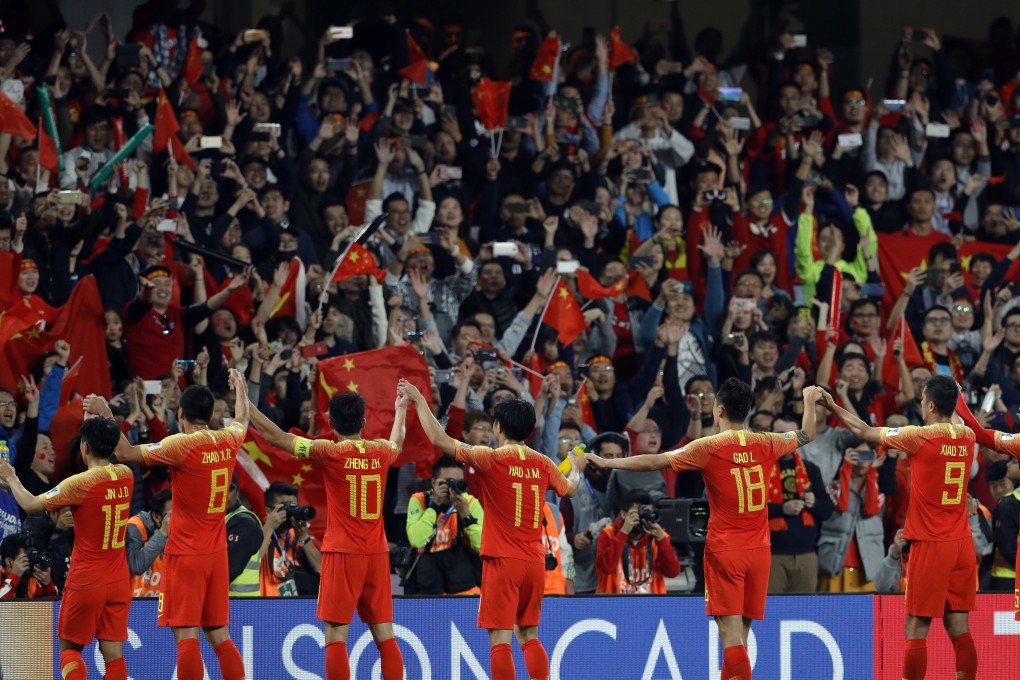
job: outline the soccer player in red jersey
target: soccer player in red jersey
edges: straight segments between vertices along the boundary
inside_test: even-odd
[[[516,674],[510,646],[514,631],[522,648],[529,677],[535,680],[547,680],[549,673],[548,656],[537,636],[545,584],[545,548],[542,541],[542,517],[545,492],[550,488],[559,496],[574,497],[585,465],[584,457],[572,456],[569,480],[548,457],[523,445],[535,428],[536,418],[533,405],[521,399],[506,399],[494,408],[494,431],[499,446],[495,449],[464,444],[448,436],[433,415],[427,402],[413,385],[401,380],[397,392],[415,404],[419,419],[428,437],[438,449],[475,468],[486,500],[486,515],[481,538],[482,578],[477,627],[489,629],[491,680],[514,680]]]
[[[106,665],[105,680],[127,680],[127,670],[122,654],[122,644],[127,638],[129,609],[132,595],[124,545],[134,478],[128,466],[110,463],[120,438],[120,427],[111,418],[88,418],[81,426],[80,453],[87,467],[86,471],[69,477],[45,494],[34,496],[23,487],[9,463],[0,460],[0,478],[7,482],[18,504],[27,512],[33,514],[70,506],[73,515],[75,536],[70,568],[63,593],[58,622],[61,675],[64,680],[85,680],[87,674],[80,652],[96,637]]]
[[[911,488],[904,537],[911,541],[910,568],[911,577],[906,590],[906,638],[902,677],[906,680],[919,680],[925,677],[927,662],[927,638],[933,618],[942,617],[944,626],[953,643],[958,680],[975,680],[977,671],[977,653],[969,628],[969,612],[975,608],[977,581],[977,560],[967,516],[966,489],[974,456],[975,434],[969,427],[951,424],[959,393],[958,384],[949,376],[935,375],[926,380],[922,394],[921,408],[925,425],[896,428],[874,428],[835,404],[828,394],[824,403],[849,430],[863,440],[905,452],[910,456]]]
[[[310,459],[321,466],[326,480],[328,516],[322,548],[322,561],[317,616],[325,625],[327,680],[348,680],[350,676],[347,642],[350,621],[356,608],[362,621],[367,624],[379,649],[383,680],[401,680],[403,676],[403,658],[393,632],[393,612],[390,577],[389,551],[383,521],[383,497],[390,465],[399,457],[405,434],[406,400],[398,397],[390,439],[364,440],[361,434],[365,424],[365,402],[358,393],[345,393],[331,398],[329,404],[330,424],[340,441],[312,440],[281,431],[270,419],[252,406],[252,424],[274,447],[292,451],[295,456]]]
[[[214,431],[208,428],[216,399],[205,386],[192,385],[181,394],[178,415],[182,433],[145,446],[133,446],[122,436],[115,454],[122,463],[172,466],[173,517],[165,551],[162,589],[158,603],[158,625],[172,627],[177,647],[177,680],[203,680],[205,673],[197,636],[200,626],[215,651],[223,680],[245,680],[245,670],[241,656],[229,635],[229,572],[224,515],[230,483],[235,464],[234,454],[244,441],[249,419],[249,406],[245,377],[234,369],[229,370],[228,383],[235,395],[235,417],[228,427]],[[109,407],[101,397],[91,395],[85,399],[85,412],[109,416]]]
[[[813,386],[804,389],[804,414],[801,430],[783,434],[749,432],[743,427],[753,404],[753,392],[746,383],[730,377],[716,392],[713,414],[720,433],[699,439],[676,451],[610,460],[591,454],[585,456],[595,467],[639,471],[656,470],[670,467],[677,471],[700,470],[704,478],[709,498],[710,511],[704,561],[706,615],[715,617],[724,653],[723,680],[750,680],[752,676],[746,646],[752,620],[764,618],[771,559],[767,503],[768,497],[767,484],[777,457],[792,454],[800,446],[813,441],[816,429],[814,405],[822,398],[822,389]]]

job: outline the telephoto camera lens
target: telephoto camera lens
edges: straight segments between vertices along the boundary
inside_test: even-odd
[[[448,478],[444,480],[450,491],[459,495],[462,495],[468,491],[468,484],[466,480],[452,478]]]
[[[289,519],[293,519],[299,521],[309,521],[314,519],[318,513],[314,506],[301,506],[294,502],[290,501],[282,504],[286,512]]]
[[[641,506],[638,510],[638,517],[643,522],[658,523],[660,519],[659,513],[653,508],[646,506]]]

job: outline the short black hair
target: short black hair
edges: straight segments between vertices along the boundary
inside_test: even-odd
[[[461,320],[452,327],[450,337],[452,339],[456,339],[464,327],[471,327],[476,329],[481,334],[481,328],[476,320],[472,317]]]
[[[363,398],[359,393],[347,393],[336,395],[330,399],[328,407],[331,426],[340,434],[345,436],[356,434],[364,427],[366,406]]]
[[[570,429],[575,430],[579,433],[582,433],[582,427],[579,423],[572,421],[561,421],[559,431],[566,429]]]
[[[483,422],[492,425],[493,423],[493,417],[485,411],[471,410],[465,413],[463,419],[463,427],[465,431],[470,430],[473,426],[479,422]]]
[[[870,373],[871,369],[871,364],[866,355],[858,352],[844,352],[837,360],[837,368],[841,371],[845,365],[847,363],[852,360],[859,360],[863,362],[867,371]]]
[[[951,315],[950,310],[944,306],[940,305],[933,305],[932,307],[928,308],[925,312],[922,319],[926,321],[932,312],[944,312],[952,318]]]
[[[704,381],[708,382],[714,386],[712,379],[708,375],[702,374],[698,374],[693,376],[688,379],[684,386],[684,395],[689,395],[691,390],[692,384],[695,382]]]
[[[1013,317],[1020,316],[1020,307],[1012,307],[1004,314],[1001,320],[1001,324],[1004,328],[1006,326],[1009,319]]]
[[[936,412],[942,417],[951,417],[955,411],[959,393],[959,388],[956,382],[948,376],[942,375],[935,375],[928,378],[924,384],[923,393],[926,398],[935,405]]]
[[[187,387],[181,395],[179,402],[179,406],[188,422],[198,424],[209,424],[215,406],[215,397],[208,387],[196,384]]]
[[[629,451],[629,440],[621,434],[613,432],[603,432],[593,439],[589,449],[597,455],[601,455],[602,447],[607,444],[614,444],[620,446],[625,454]]]
[[[991,463],[986,470],[986,482],[998,481],[1007,477],[1008,467],[1008,462],[1003,460]]]
[[[80,430],[81,440],[88,444],[90,454],[94,457],[107,460],[111,458],[120,440],[121,432],[120,428],[114,419],[102,416],[90,417],[82,423]]]
[[[753,393],[751,387],[746,383],[736,378],[730,377],[719,388],[716,393],[716,402],[723,407],[727,420],[734,423],[745,421],[753,403]]]
[[[383,201],[382,208],[383,213],[387,212],[390,205],[395,202],[401,201],[406,203],[410,208],[411,204],[403,194],[395,191],[388,195]]]
[[[456,468],[463,471],[465,468],[464,464],[452,456],[448,455],[444,455],[435,462],[432,467],[432,479],[439,479],[439,477],[441,470],[446,469]]]
[[[22,533],[14,533],[5,537],[0,544],[0,561],[8,559],[15,559],[21,551],[27,550],[28,543],[26,534]]]
[[[165,516],[166,505],[172,500],[172,487],[167,487],[154,494],[150,502],[151,511]]]
[[[996,258],[989,254],[984,252],[973,255],[970,260],[968,270],[972,270],[974,265],[980,262],[984,262],[993,267],[997,264]]]
[[[531,436],[536,424],[536,414],[532,404],[520,398],[512,398],[501,401],[493,410],[494,421],[501,427],[505,436],[512,441],[523,442]]]
[[[930,247],[927,261],[930,266],[938,258],[950,261],[958,261],[958,254],[957,250],[953,244],[948,242],[939,242]]]
[[[264,493],[264,500],[267,510],[270,511],[275,507],[275,500],[282,496],[298,496],[298,487],[279,480],[271,483],[266,489]]]
[[[752,334],[749,339],[749,349],[753,351],[756,345],[763,343],[772,343],[778,348],[782,345],[777,335],[771,331],[759,330]]]
[[[647,490],[639,489],[635,489],[626,494],[621,509],[623,511],[627,511],[635,504],[642,505],[653,505],[653,500],[651,495]]]
[[[848,316],[851,318],[863,307],[874,307],[876,311],[880,311],[879,303],[876,299],[868,297],[862,297],[851,303]]]

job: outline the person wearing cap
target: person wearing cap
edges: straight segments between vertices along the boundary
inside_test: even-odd
[[[36,294],[41,278],[38,257],[30,251],[24,251],[21,256],[17,279],[15,280],[16,292],[21,298],[20,303],[25,307],[24,314],[45,322],[47,329],[51,326],[59,314],[59,308],[55,308],[49,305],[43,298]]]
[[[141,512],[129,518],[127,523],[125,545],[129,570],[132,576],[133,597],[157,597],[161,591],[160,584],[162,575],[163,553],[169,533],[172,504],[172,493],[169,486],[154,494],[149,504],[151,510]]]
[[[259,574],[264,536],[262,523],[256,514],[241,502],[237,471],[232,476],[228,493],[225,520],[231,597],[255,597],[259,595]]]
[[[84,143],[80,146],[69,149],[63,154],[63,168],[59,177],[59,187],[63,190],[71,190],[87,183],[96,172],[112,158],[114,152],[108,149],[112,133],[112,128],[109,110],[104,106],[93,104],[82,112],[81,121],[84,126]]]
[[[170,269],[161,265],[151,265],[140,274],[138,298],[126,306],[123,316],[125,324],[125,336],[129,345],[146,349],[130,353],[129,360],[132,374],[145,380],[157,379],[164,374],[174,361],[185,357],[185,329],[192,329],[199,322],[207,318],[224,304],[232,292],[246,284],[248,278],[244,273],[233,276],[225,287],[205,302],[183,307],[172,303],[174,283]]]

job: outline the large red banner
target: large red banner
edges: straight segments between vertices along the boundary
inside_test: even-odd
[[[970,613],[970,629],[976,646],[979,663],[978,680],[998,680],[1009,677],[1016,677],[1016,651],[1020,644],[1020,623],[1014,619],[1014,595],[1010,593],[977,595],[976,611]],[[874,679],[879,680],[901,680],[902,666],[904,647],[905,601],[901,594],[875,597],[874,614],[875,665]],[[927,678],[955,678],[955,658],[951,642],[940,620],[933,620],[927,645],[928,663]],[[1007,654],[1005,650],[1014,650]]]

